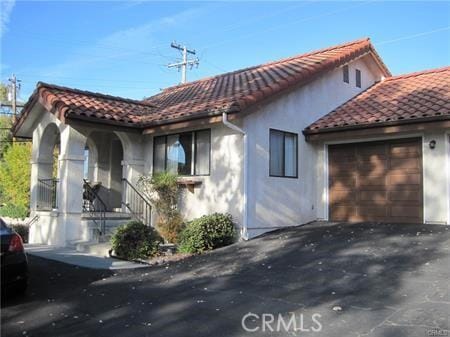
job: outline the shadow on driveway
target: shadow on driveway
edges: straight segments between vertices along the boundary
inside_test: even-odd
[[[30,259],[32,277],[29,295],[5,301],[2,311],[2,335],[7,336],[22,335],[25,330],[27,336],[281,336],[396,336],[426,336],[429,329],[448,329],[448,313],[450,309],[448,290],[450,234],[447,227],[430,225],[346,224],[314,223],[306,226],[281,230],[248,242],[239,243],[208,254],[197,256],[165,266],[110,272],[79,268],[34,257]],[[240,321],[248,311],[257,314],[269,313],[286,317],[292,312],[298,316],[303,315],[305,330],[313,325],[312,314],[319,314],[322,331],[262,332],[260,320],[248,321],[247,327],[259,330],[254,333],[244,332]]]

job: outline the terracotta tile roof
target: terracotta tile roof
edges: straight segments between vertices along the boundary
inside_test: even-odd
[[[53,113],[62,120],[68,117],[74,118],[94,120],[96,119],[100,122],[131,126],[139,126],[142,116],[150,114],[156,110],[151,103],[108,95],[86,91],[40,82],[38,82],[36,89],[24,107],[21,115],[14,127],[16,131],[26,118],[35,102],[38,101],[49,111]]]
[[[206,115],[215,115],[222,112],[238,112],[252,105],[295,85],[306,83],[325,72],[344,64],[367,53],[372,52],[380,65],[384,70],[386,77],[391,75],[376,53],[368,38],[367,38],[292,57],[269,63],[248,68],[168,88],[159,94],[146,99],[146,102],[152,103],[158,107],[157,112],[143,117],[145,124],[149,126],[187,118],[202,117]]]
[[[365,38],[336,46],[220,75],[168,88],[156,95],[141,101],[134,100],[85,91],[39,82],[35,91],[25,106],[22,115],[15,124],[14,133],[18,130],[37,100],[62,120],[69,118],[87,119],[102,123],[119,124],[131,127],[144,128],[150,128],[155,125],[166,124],[182,120],[187,120],[222,114],[222,112],[239,112],[252,105],[294,86],[304,84],[310,81],[326,72],[371,52],[387,77],[391,75],[371,44],[369,39]]]
[[[434,119],[450,119],[450,67],[447,67],[393,77],[377,83],[368,89],[318,120],[304,130],[304,134],[309,134],[359,128],[373,127],[388,124],[402,124],[406,122],[415,122],[428,121]]]

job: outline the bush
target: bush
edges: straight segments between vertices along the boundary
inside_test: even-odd
[[[22,239],[24,243],[28,243],[29,233],[29,227],[26,225],[20,224],[16,224],[18,225],[13,225],[11,226],[14,231],[21,236]]]
[[[2,155],[0,162],[0,194],[2,202],[20,207],[24,207],[27,208],[29,204],[30,182],[31,166],[30,162],[31,156],[31,143],[14,143],[8,147]]]
[[[13,218],[20,218],[22,219],[28,216],[28,207],[21,205],[6,204],[6,205],[0,207],[0,216],[8,217]]]
[[[184,221],[177,207],[177,203],[179,196],[179,187],[177,181],[178,177],[172,173],[166,172],[158,173],[150,177],[146,176],[141,176],[139,183],[145,194],[154,206],[159,218],[155,226],[166,242],[173,243],[178,243],[179,235],[184,226]]]
[[[131,260],[140,259],[146,259],[146,258],[158,255],[159,251],[159,246],[162,242],[162,239],[156,231],[151,227],[147,226],[140,222],[136,221],[131,221],[124,225],[120,226],[114,234],[111,240],[113,251],[114,249],[116,255],[123,258]]]
[[[175,214],[168,218],[160,217],[156,224],[156,228],[161,236],[163,237],[166,242],[175,244],[179,242],[179,237],[184,227],[184,221],[180,214]]]
[[[179,251],[187,253],[199,253],[228,245],[234,242],[236,236],[236,232],[231,215],[227,214],[214,213],[214,214],[203,216],[188,223],[186,227],[180,235],[180,244]]]

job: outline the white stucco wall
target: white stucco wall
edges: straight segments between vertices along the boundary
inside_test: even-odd
[[[209,176],[202,176],[188,177],[202,183],[194,187],[194,192],[189,191],[187,188],[182,188],[182,195],[179,207],[183,216],[187,220],[216,212],[230,213],[238,226],[242,226],[243,202],[243,141],[241,135],[219,123],[211,126],[211,163]],[[146,174],[151,174],[153,170],[153,137],[162,134],[157,134],[153,136],[146,136],[145,141],[145,170]],[[194,129],[174,131],[170,133],[175,133],[196,130]],[[197,128],[200,130],[205,128],[205,126]]]
[[[304,128],[322,116],[328,113],[381,78],[381,73],[373,73],[374,67],[370,58],[355,60],[349,65],[350,83],[344,83],[342,69],[337,69],[294,91],[264,106],[258,111],[245,118],[243,126],[248,133],[249,149],[249,182],[248,201],[249,205],[248,216],[248,226],[249,236],[253,237],[267,231],[281,227],[302,224],[317,219],[317,164],[316,160],[317,150],[315,145],[307,143],[301,133]],[[298,178],[269,177],[269,128],[292,132],[298,134]],[[355,68],[362,71],[362,88],[357,88],[355,84]]]

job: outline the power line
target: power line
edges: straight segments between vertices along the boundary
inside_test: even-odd
[[[395,39],[387,40],[379,42],[374,42],[374,44],[379,45],[389,44],[392,43],[404,40],[411,39],[418,37],[424,36],[438,32],[449,30],[450,30],[450,26],[446,26],[448,27],[443,27],[436,29],[419,33],[414,34],[400,37]]]
[[[215,43],[208,45],[203,46],[200,48],[201,50],[213,47],[237,40],[244,39],[263,33],[270,31],[276,30],[280,28],[294,23],[298,23],[312,20],[333,15],[353,9],[358,7],[363,6],[376,1],[377,0],[368,0],[358,4],[333,11],[328,12],[321,14],[303,18],[296,20],[284,23],[280,25],[272,26],[270,28],[263,30],[259,30],[256,32],[250,33],[245,35],[241,35],[235,38],[226,40],[219,41]]]

